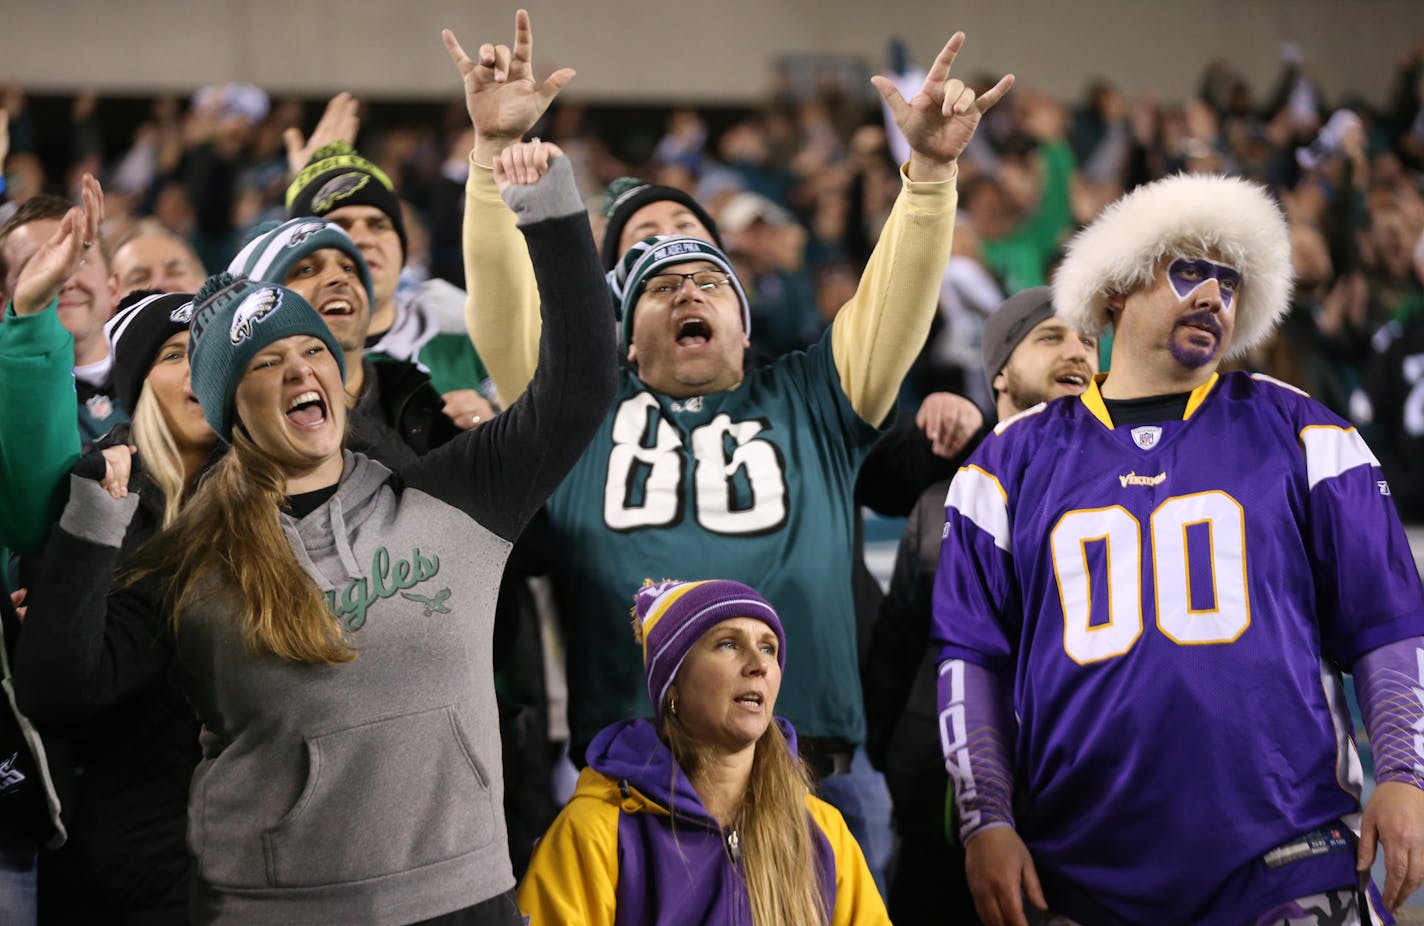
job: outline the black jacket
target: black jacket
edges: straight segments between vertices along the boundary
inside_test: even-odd
[[[443,411],[444,399],[432,386],[429,376],[414,364],[402,359],[363,360],[365,376],[361,398],[350,416],[348,448],[355,452],[360,452],[395,470],[412,462],[456,436],[461,431]]]
[[[199,723],[175,679],[163,678],[126,698],[123,702],[67,728],[44,728],[48,742],[65,738],[74,757],[73,797],[65,801],[64,817],[71,833],[67,845],[43,859],[47,920],[80,922],[93,918],[116,923],[186,923],[190,861],[186,845],[186,816],[189,781],[199,758],[198,739]],[[121,563],[162,528],[163,495],[149,479],[139,457],[135,457],[129,487],[139,493],[139,505],[123,541]],[[129,425],[120,425],[93,446],[99,448],[130,441]],[[204,467],[211,467],[226,449],[219,445]],[[152,640],[152,646],[171,646],[167,635]],[[25,659],[22,631],[16,659]],[[27,562],[27,573],[38,563]]]
[[[945,522],[944,505],[949,482],[934,484],[924,492],[910,514],[897,554],[890,588],[873,629],[862,673],[867,721],[867,752],[873,764],[884,773],[892,798],[898,830],[932,838],[945,832],[943,811],[949,781],[939,746],[936,685],[936,655],[929,646],[933,584]]]

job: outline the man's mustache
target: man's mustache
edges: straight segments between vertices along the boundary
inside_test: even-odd
[[[1199,311],[1187,315],[1180,318],[1177,323],[1178,327],[1184,326],[1199,327],[1209,330],[1219,341],[1222,335],[1221,325],[1214,312],[1204,311]]]

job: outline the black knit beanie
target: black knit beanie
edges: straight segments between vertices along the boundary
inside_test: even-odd
[[[112,379],[116,395],[125,410],[133,414],[144,383],[163,344],[170,338],[189,329],[194,297],[191,293],[163,293],[156,290],[134,291],[121,300],[113,316],[104,326],[111,359]]]
[[[713,242],[719,249],[723,248],[715,222],[702,206],[688,194],[674,187],[648,183],[629,176],[615,179],[608,187],[603,214],[607,220],[601,248],[601,257],[605,271],[613,270],[622,256],[619,244],[624,227],[635,212],[648,204],[661,201],[674,201],[687,207],[699,220],[710,234]]]
[[[288,187],[286,201],[290,217],[325,216],[334,209],[352,205],[366,205],[376,207],[389,218],[400,240],[403,261],[409,248],[399,199],[387,174],[373,163],[358,154],[349,143],[340,141],[319,148]]]

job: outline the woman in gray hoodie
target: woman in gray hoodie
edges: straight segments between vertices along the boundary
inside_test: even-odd
[[[601,269],[567,160],[548,145],[511,150],[505,164],[547,162],[547,171],[500,170],[502,194],[516,213],[538,278],[544,320],[538,371],[528,391],[506,413],[396,472],[345,449],[342,354],[315,310],[289,289],[221,275],[208,281],[194,304],[191,383],[215,432],[233,444],[171,528],[144,549],[111,591],[110,575],[136,499],[118,485],[126,448],[110,449],[109,471],[101,482],[78,477],[31,599],[16,682],[22,709],[53,722],[121,697],[164,672],[176,673],[202,720],[202,755],[189,796],[188,840],[197,871],[191,911],[196,923],[518,923],[502,808],[501,766],[491,663],[491,634],[499,582],[513,540],[580,455],[605,415],[614,390],[614,344]]]

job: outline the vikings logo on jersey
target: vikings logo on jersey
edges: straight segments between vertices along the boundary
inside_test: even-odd
[[[233,320],[230,330],[230,342],[235,345],[240,344],[253,334],[254,327],[275,312],[282,302],[283,298],[282,291],[274,286],[259,290],[247,296],[234,312]]]
[[[350,171],[339,175],[324,184],[317,192],[312,201],[312,212],[323,214],[329,211],[335,203],[352,195],[364,187],[371,179],[371,174],[359,171]]]

